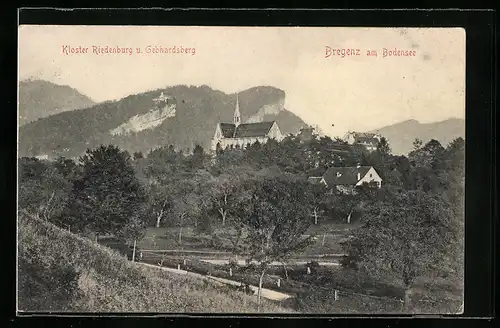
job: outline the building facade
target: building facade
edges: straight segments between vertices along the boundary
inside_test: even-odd
[[[382,179],[375,169],[371,166],[356,166],[354,167],[331,167],[320,177],[310,177],[309,180],[312,183],[319,183],[324,184],[327,188],[332,189],[334,188],[343,193],[350,193],[354,192],[355,188],[364,184],[365,183],[375,183],[381,189]]]
[[[381,139],[381,135],[374,133],[368,133],[348,132],[344,138],[349,144],[353,145],[354,144],[358,144],[363,146],[369,151],[374,151],[376,150]]]
[[[276,121],[252,123],[241,123],[241,116],[239,106],[239,101],[237,97],[233,119],[233,123],[218,123],[211,144],[211,149],[214,153],[218,149],[243,149],[257,142],[263,144],[272,139],[279,141],[283,140],[283,136]]]

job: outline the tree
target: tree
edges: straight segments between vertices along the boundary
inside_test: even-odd
[[[336,138],[333,141],[330,137],[324,136],[326,137],[314,138],[309,142],[304,145],[305,146],[302,150],[301,157],[305,158],[307,165],[307,169],[318,168],[323,171],[333,166],[344,166],[346,163],[346,159],[344,155],[339,155],[339,150],[341,154],[344,151],[351,151],[351,148],[346,146],[346,144],[343,140]]]
[[[385,137],[381,137],[381,138],[377,146],[377,152],[378,152],[383,156],[389,156],[391,153],[391,149],[387,140]]]
[[[191,185],[189,181],[179,181],[183,186],[179,185],[176,191],[170,212],[172,220],[171,219],[171,224],[179,228],[177,243],[182,244],[182,234],[185,227],[192,225],[196,226],[202,213],[201,214],[202,204],[203,204],[200,195],[195,192],[191,189]]]
[[[66,178],[70,180],[72,180],[76,178],[79,173],[79,168],[77,164],[71,159],[66,158],[62,156],[57,158],[53,164],[57,171],[61,174]]]
[[[396,173],[397,177],[391,176],[389,175],[384,181],[384,186],[388,184],[390,185],[394,185],[397,187],[402,187],[408,190],[411,186],[412,167],[407,157],[403,156],[397,156],[393,158],[391,168]]]
[[[416,150],[417,150],[421,148],[423,143],[421,139],[417,138],[416,138],[413,143],[413,149]]]
[[[222,171],[228,167],[241,165],[241,164],[245,162],[243,161],[244,157],[244,152],[231,149],[227,148],[223,150],[222,150],[217,154],[216,159],[217,166],[220,171]]]
[[[222,225],[225,225],[229,210],[232,199],[235,195],[238,182],[237,183],[237,178],[226,174],[224,174],[217,177],[212,183],[209,190],[208,195],[210,199],[210,203],[212,206],[212,210],[216,212],[220,215]]]
[[[353,221],[353,216],[355,220],[359,220],[362,210],[365,204],[376,199],[379,189],[375,182],[369,183],[364,183],[360,186],[356,186],[352,193],[343,193],[339,192],[337,207],[338,205],[338,210],[346,219],[346,223],[351,224]],[[354,217],[355,213],[358,216]]]
[[[411,176],[411,189],[421,190],[427,192],[431,192],[436,191],[440,183],[439,178],[437,174],[431,167],[423,166],[418,166],[413,168]]]
[[[253,177],[242,182],[241,189],[235,202],[231,203],[231,212],[234,217],[235,238],[233,253],[244,256],[248,262],[255,260],[260,263],[260,272],[258,298],[258,304],[260,305],[262,282],[268,266],[272,261],[279,261],[283,262],[293,253],[302,250],[312,242],[312,236],[304,239],[303,235],[311,223],[309,216],[314,203],[309,182],[285,175],[280,177]]]
[[[169,145],[168,147],[160,147],[152,150],[148,153],[147,158],[151,161],[158,163],[166,164],[173,164],[177,163],[182,156],[181,152],[177,153],[173,145]]]
[[[317,225],[318,223],[318,217],[325,213],[324,209],[324,205],[326,196],[326,188],[324,184],[309,184],[310,190],[308,193],[310,193],[311,199],[312,216],[314,219],[314,224]]]
[[[216,155],[219,155],[223,153],[224,151],[220,143],[217,143],[216,148]]]
[[[454,214],[454,217],[461,230],[463,236],[465,228],[465,140],[462,138],[457,138],[450,143],[442,154],[441,158],[436,162],[434,167],[437,171],[437,179],[439,182],[438,187],[433,192],[441,196],[450,207]],[[455,252],[449,256],[448,262],[450,265],[450,273],[456,277],[458,276],[463,282],[464,248],[464,238],[462,237],[460,242],[455,249]]]
[[[191,155],[190,162],[191,169],[198,169],[203,168],[204,163],[205,159],[205,155],[203,147],[199,145],[196,145],[193,150],[193,154]]]
[[[151,185],[148,192],[149,196],[148,198],[149,202],[149,208],[155,220],[155,225],[158,229],[162,221],[170,209],[173,205],[173,193],[170,187],[172,185],[167,185],[156,183]]]
[[[18,204],[19,210],[39,218],[60,224],[58,220],[64,208],[69,193],[71,189],[71,183],[60,171],[57,167],[49,162],[41,161],[35,158],[20,158],[18,164],[19,183]],[[68,176],[72,173],[68,172]]]
[[[144,158],[144,156],[142,152],[138,151],[139,152],[134,152],[133,155],[133,159],[135,160]]]
[[[453,140],[447,147],[444,151],[440,152],[440,157],[436,159],[436,162],[434,167],[436,170],[452,172],[461,176],[465,174],[464,170],[465,168],[465,140],[460,137]]]
[[[168,225],[178,227],[179,229],[177,240],[180,245],[182,242],[183,229],[188,226],[192,226],[196,229],[199,222],[205,223],[207,222],[202,222],[204,218],[203,210],[206,208],[207,180],[210,179],[210,175],[207,171],[199,170],[200,171],[191,172],[191,175],[175,180],[175,182],[169,186],[169,192],[172,200],[171,205],[168,210],[168,214],[170,219]]]
[[[376,276],[391,274],[396,275],[402,282],[405,294],[404,301],[405,309],[409,310],[412,287],[417,277],[430,274],[437,271],[443,260],[454,251],[462,236],[459,227],[449,206],[444,205],[444,201],[435,195],[430,195],[421,191],[405,191],[386,198],[382,201],[370,203],[369,208],[365,210],[364,220],[365,224],[352,232],[353,238],[347,241],[343,245],[345,251],[349,256],[360,259],[359,265],[369,273]]]
[[[345,161],[345,166],[356,166],[357,164],[364,165],[371,165],[367,160],[369,153],[365,146],[357,143],[351,146],[349,153]]]
[[[416,167],[432,167],[436,160],[440,158],[445,150],[445,148],[441,145],[439,141],[432,139],[422,147],[409,153],[408,158],[412,164]]]
[[[82,170],[82,176],[74,182],[71,197],[67,209],[68,216],[72,219],[73,225],[80,230],[88,229],[99,234],[111,234],[122,236],[133,234],[131,226],[141,230],[144,225],[142,221],[146,219],[144,212],[146,197],[144,190],[135,176],[135,172],[132,166],[130,157],[127,152],[121,150],[117,147],[111,146],[101,146],[93,150],[88,149],[80,159]]]

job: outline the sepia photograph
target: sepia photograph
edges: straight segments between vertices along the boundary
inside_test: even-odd
[[[465,75],[465,29],[457,28],[277,27],[18,25],[17,313],[113,313],[322,315],[427,314],[462,314],[464,301]]]

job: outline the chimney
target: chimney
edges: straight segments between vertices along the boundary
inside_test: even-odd
[[[359,181],[361,177],[360,178],[360,174],[358,171],[357,176],[357,181]]]

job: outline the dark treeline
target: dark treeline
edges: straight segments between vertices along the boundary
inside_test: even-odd
[[[264,261],[279,260],[308,245],[309,241],[299,238],[312,223],[346,222],[347,217],[362,224],[343,245],[354,267],[378,274],[390,271],[400,279],[409,292],[416,277],[434,272],[460,273],[463,263],[463,210],[465,141],[460,137],[444,147],[434,139],[425,144],[416,140],[414,150],[407,156],[393,156],[388,141],[383,138],[374,152],[368,152],[361,146],[352,146],[339,139],[324,137],[301,142],[298,137],[290,136],[279,142],[272,140],[265,144],[256,143],[244,149],[218,150],[215,156],[210,155],[200,146],[196,146],[189,155],[170,146],[154,149],[146,154],[137,152],[132,155],[114,146],[103,146],[86,152],[77,162],[62,157],[52,162],[29,158],[19,159],[19,209],[21,214],[35,216],[75,232],[95,235],[112,234],[129,241],[141,238],[147,226],[179,228],[179,243],[182,238],[182,228],[189,226],[200,233],[212,234],[221,226],[232,231],[233,252]],[[371,185],[360,186],[356,193],[346,194],[307,182],[308,177],[322,175],[329,167],[358,165],[374,167],[383,180],[381,189]]]
[[[152,150],[147,154],[136,152],[132,156],[114,146],[102,147],[87,152],[78,162],[61,157],[52,162],[29,158],[21,158],[19,162],[19,207],[21,211],[63,224],[104,231],[97,225],[92,228],[81,217],[83,209],[78,207],[78,199],[93,194],[109,197],[114,193],[126,198],[128,192],[134,195],[136,201],[146,203],[141,210],[141,216],[145,216],[149,225],[167,225],[178,224],[176,217],[186,217],[186,223],[208,227],[207,221],[224,223],[229,214],[223,208],[219,196],[227,199],[239,194],[238,186],[244,179],[288,176],[298,180],[304,180],[311,176],[321,176],[329,167],[362,165],[374,167],[383,180],[382,187],[378,194],[417,190],[429,192],[444,198],[457,209],[463,193],[464,165],[464,139],[458,138],[445,148],[433,139],[425,145],[415,142],[415,149],[407,156],[391,156],[390,147],[384,137],[376,151],[368,152],[361,146],[351,146],[339,139],[315,138],[307,142],[300,142],[298,138],[290,136],[279,143],[273,140],[263,145],[256,143],[243,150],[238,149],[218,151],[216,156],[209,156],[201,146],[196,146],[190,155],[176,150],[171,145]],[[365,194],[345,195],[334,190],[323,194],[318,205],[327,220],[344,220],[346,216]],[[95,198],[102,208],[115,209],[102,203],[105,199]],[[212,217],[201,218],[199,212]],[[136,189],[145,194],[141,196],[136,194]]]

